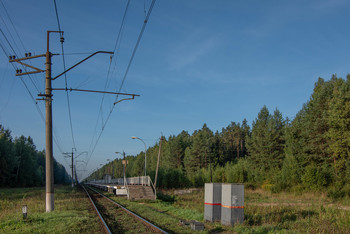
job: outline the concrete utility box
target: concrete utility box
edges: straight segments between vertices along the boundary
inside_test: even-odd
[[[204,220],[207,221],[213,222],[215,221],[219,221],[221,218],[221,204],[222,192],[221,183],[205,183],[205,187],[204,210]]]
[[[221,223],[224,225],[229,225],[233,226],[236,223],[243,223],[244,219],[244,185],[242,184],[222,184],[222,189],[221,212]]]

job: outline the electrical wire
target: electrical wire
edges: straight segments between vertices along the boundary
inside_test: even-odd
[[[3,36],[13,52],[13,53],[17,58],[18,56],[16,52],[10,42],[7,37],[4,33],[2,29],[0,27],[0,30]],[[30,79],[32,83],[37,90],[39,92],[40,92],[37,86],[34,82],[31,76],[29,76]],[[27,71],[25,66],[22,65],[25,71]]]
[[[16,28],[14,25],[13,21],[12,21],[10,16],[5,6],[2,1],[3,0],[0,0],[1,3],[6,13],[6,14],[10,21],[15,31],[15,32],[17,35],[24,50],[25,51],[27,51],[24,46],[23,41],[21,39],[21,37],[20,37]]]
[[[37,103],[32,93],[25,82],[24,81],[22,77],[20,77],[20,79],[22,83],[26,89],[39,114],[43,122],[45,123],[45,118],[41,110],[37,104]],[[62,151],[62,150],[57,140],[57,137],[54,130],[55,137],[54,135],[54,141],[56,145],[60,151],[61,153]],[[1,42],[0,41],[0,46],[2,49],[6,57],[10,56],[9,55],[5,50]],[[13,65],[14,70],[16,70],[16,67],[11,63],[12,67]]]
[[[130,3],[130,0],[128,0],[127,4],[125,8],[121,24],[119,30],[114,47],[113,52],[115,53],[117,46],[120,45],[121,38],[122,32],[123,31],[127,15]],[[101,115],[102,127],[103,125],[103,112],[102,108],[105,96],[103,93],[100,105],[99,112],[97,116],[97,120],[95,126],[92,139],[89,148],[89,152],[94,141],[95,135],[97,130],[98,124]],[[105,92],[108,86],[109,86],[109,82],[108,82],[110,75],[111,66],[114,56],[112,56],[111,59],[108,69],[106,80],[104,88],[104,90]],[[117,53],[115,61],[118,57],[118,54],[120,53]]]
[[[2,7],[3,7],[6,14],[12,26],[12,27],[16,34],[21,44],[24,51],[24,52],[28,52],[27,51],[20,36],[7,10],[7,9],[2,1],[3,0],[0,0]],[[7,30],[15,45],[18,51],[20,52],[20,49],[19,49],[17,44],[12,35],[11,32],[7,26],[7,25],[4,19],[0,16]],[[32,83],[39,93],[40,93],[38,86],[40,86],[40,83],[39,85],[37,81],[35,85],[35,78],[34,81],[29,73],[28,76],[30,79]],[[27,67],[23,65],[22,64],[23,69],[27,72]],[[31,64],[30,60],[29,63]]]
[[[73,148],[76,148],[74,133],[73,128],[71,112],[70,101],[68,90],[68,86],[66,72],[64,75],[65,80],[66,96],[69,117],[71,134],[73,144]],[[57,22],[59,31],[61,31],[61,47],[63,64],[64,72],[66,69],[65,56],[64,52],[63,39],[62,41],[63,36],[60,24],[56,0],[54,0],[54,4],[55,8]]]
[[[33,94],[32,93],[29,88],[28,86],[22,77],[21,75],[20,78],[20,79],[22,83],[27,91],[41,118],[44,123],[45,123],[45,118],[39,106],[38,106]],[[63,152],[61,147],[60,146],[57,135],[55,130],[53,130],[53,139],[55,143],[61,154]],[[10,53],[8,52],[0,41],[0,46],[2,49],[7,59],[10,55]],[[17,53],[14,51],[12,46],[10,42],[7,40],[8,43],[12,49],[15,55],[17,56]],[[17,68],[12,62],[11,64],[15,71],[17,70]],[[3,34],[6,40],[6,35]],[[3,33],[2,29],[1,32]],[[29,74],[28,76],[30,77]]]
[[[95,75],[95,73],[100,71],[104,69],[102,69],[106,64],[104,63],[99,65],[90,73],[90,75],[86,77],[83,81],[73,87],[77,89],[78,89],[85,86],[91,82],[95,80],[96,80]]]
[[[12,40],[15,44],[15,48],[16,47],[19,52],[20,50],[18,46],[11,33],[11,32],[7,26],[7,25],[2,16],[0,14],[0,18],[4,25]]]
[[[6,36],[1,28],[0,29],[0,30],[3,36],[10,47],[14,54],[16,54],[15,50],[14,49]]]
[[[151,4],[141,30],[134,48],[130,59],[121,84],[119,89],[118,92],[120,92],[123,87],[125,80],[127,76],[132,63],[137,50],[143,34],[148,21],[155,3],[156,1],[157,0],[152,0]],[[103,125],[100,133],[95,144],[94,145],[92,150],[90,154],[87,163],[91,158],[92,154],[93,154],[100,139],[105,128],[106,124],[107,124],[115,106],[116,105],[113,105],[108,115],[106,120]],[[119,96],[120,95],[117,95],[114,103],[118,100]]]
[[[6,99],[6,102],[4,99],[5,103],[4,101],[4,105],[1,109],[0,107],[0,115],[1,115],[8,105],[11,97],[12,95],[13,89],[16,79],[12,79],[11,85],[9,87],[9,93]],[[4,79],[0,82],[0,88],[2,84],[2,82],[4,80],[5,74],[4,74],[3,78]],[[7,67],[8,69],[8,65],[7,63]]]

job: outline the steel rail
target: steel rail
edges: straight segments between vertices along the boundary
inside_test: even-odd
[[[85,188],[84,185],[81,185],[83,189],[84,189],[90,200],[90,201],[99,217],[101,222],[102,223],[104,228],[106,232],[107,233],[111,234],[112,233],[109,228],[105,221],[104,220],[102,216],[98,210],[91,197],[88,192]]]
[[[116,205],[121,208],[130,215],[135,217],[145,224],[145,225],[149,226],[154,230],[163,233],[169,233],[164,230],[153,224],[148,221],[135,213],[129,210],[118,203],[107,197],[94,189],[93,189],[90,187],[88,188],[99,194],[108,200]]]

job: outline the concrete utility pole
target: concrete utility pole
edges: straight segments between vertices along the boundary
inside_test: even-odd
[[[72,187],[74,187],[74,168],[73,170],[74,166],[74,148],[72,148],[72,152],[70,153],[62,153],[66,155],[65,157],[68,158],[66,157],[71,157],[71,167],[70,165],[71,169],[71,177]]]
[[[45,83],[45,94],[38,94],[38,96],[43,98],[38,100],[45,100],[46,114],[45,126],[46,128],[46,172],[46,212],[50,212],[54,210],[54,185],[53,162],[53,147],[52,124],[52,90],[62,90],[67,91],[67,88],[58,88],[56,89],[52,88],[52,80],[54,80],[66,73],[88,59],[97,54],[101,53],[114,54],[114,52],[102,51],[98,51],[92,54],[87,57],[53,78],[51,76],[51,59],[52,55],[49,49],[49,39],[50,33],[59,33],[61,36],[60,40],[62,44],[64,41],[63,35],[63,31],[47,31],[47,46],[46,53],[41,55],[31,56],[31,53],[26,53],[24,58],[19,58],[17,59],[15,55],[9,57],[9,62],[16,62],[20,64],[24,67],[28,67],[34,70],[32,71],[24,72],[20,69],[16,69],[16,76],[19,76],[43,72],[45,71],[25,63],[22,61],[41,57],[46,57],[45,68],[46,66]],[[91,90],[69,89],[69,91],[76,91],[89,92],[122,95],[132,96],[133,97],[126,100],[134,99],[135,96],[139,96],[141,95],[112,92],[99,91]],[[72,171],[73,169],[73,162],[72,164]],[[114,105],[119,102],[118,100]],[[72,175],[72,181],[73,179],[73,173]],[[73,155],[72,158],[73,161]]]
[[[28,67],[36,71],[26,72],[22,73],[22,69],[16,70],[16,76],[32,74],[42,72],[44,71],[40,69],[22,62],[24,60],[36,58],[41,57],[46,57],[45,67],[45,94],[37,95],[44,98],[40,100],[45,100],[46,114],[45,126],[46,138],[46,193],[46,212],[50,212],[54,210],[54,187],[53,164],[53,151],[52,128],[52,104],[51,69],[51,59],[52,55],[49,50],[49,37],[50,33],[58,33],[63,34],[63,31],[47,31],[47,49],[45,54],[35,56],[31,56],[31,53],[27,53],[25,58],[16,59],[16,56],[10,56],[9,62],[16,62],[21,64],[26,67]],[[61,37],[61,41],[64,39]]]
[[[53,151],[52,128],[52,91],[51,68],[51,54],[49,50],[49,38],[50,32],[63,33],[59,31],[47,31],[47,40],[46,63],[45,87],[45,93],[46,101],[45,105],[46,109],[46,119],[45,123],[46,129],[46,212],[50,212],[54,210],[54,185],[53,162]]]

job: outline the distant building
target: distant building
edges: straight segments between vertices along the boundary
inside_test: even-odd
[[[105,174],[104,179],[105,183],[107,183],[107,184],[111,183],[112,176],[109,174]]]

